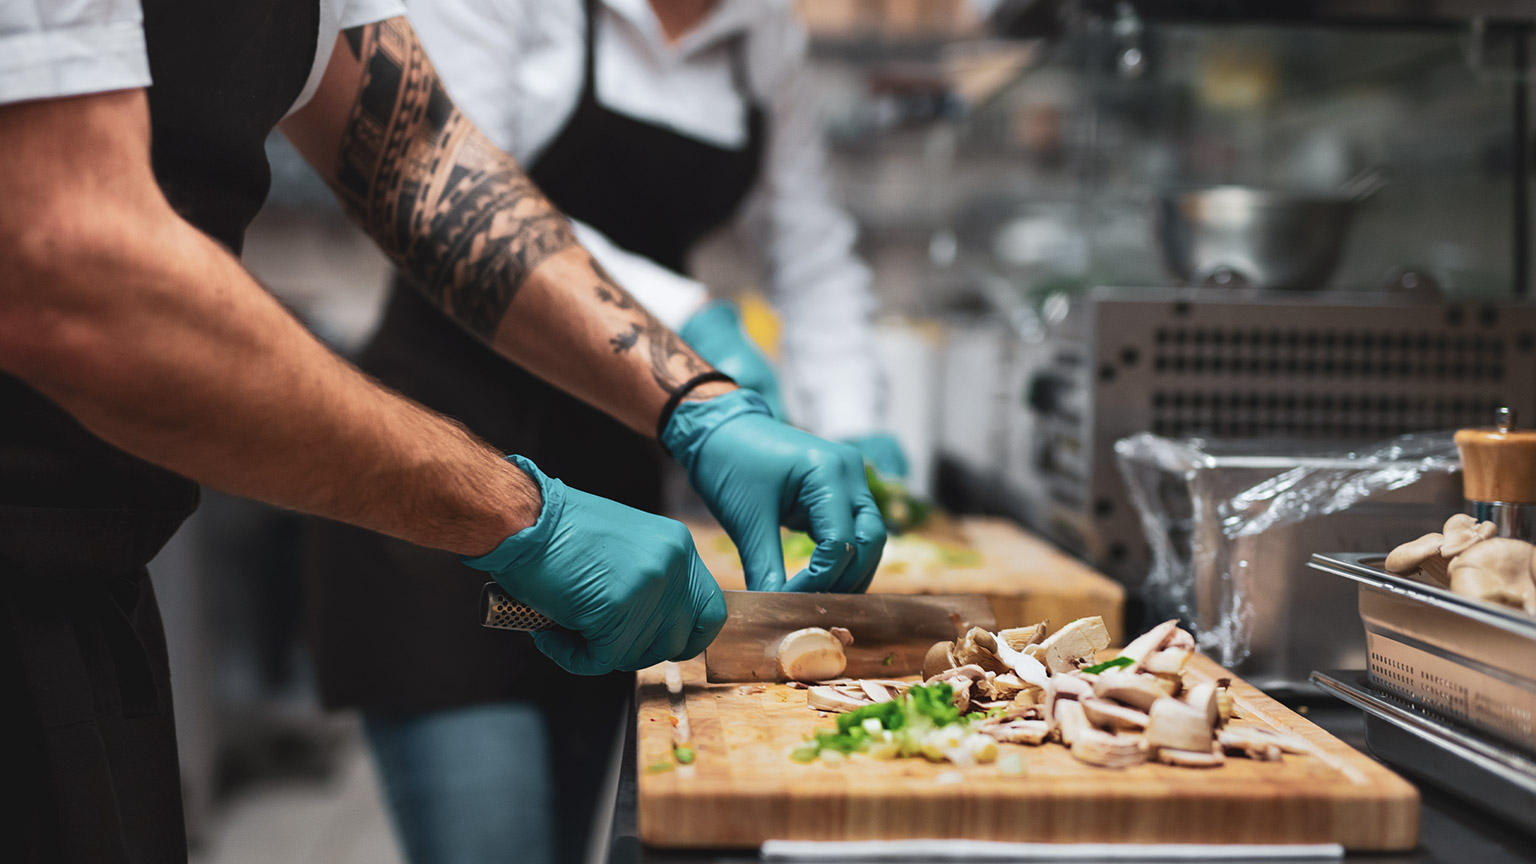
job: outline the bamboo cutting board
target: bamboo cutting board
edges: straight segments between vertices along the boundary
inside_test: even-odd
[[[1113,643],[1122,641],[1124,589],[1116,582],[1007,520],[987,517],[954,517],[941,538],[952,546],[966,545],[970,560],[957,564],[915,562],[901,555],[901,538],[892,539],[869,591],[893,593],[979,593],[990,599],[998,628],[1029,625],[1046,619],[1055,627],[1084,616],[1102,615]],[[738,554],[723,529],[711,522],[687,521],[702,560],[725,589],[745,588]]]
[[[994,764],[963,768],[916,759],[880,761],[858,756],[839,765],[795,764],[786,753],[815,729],[832,729],[833,720],[806,707],[806,691],[773,684],[758,692],[739,684],[705,684],[702,660],[681,664],[683,694],[669,698],[660,666],[640,672],[638,683],[639,828],[642,841],[657,847],[755,847],[767,840],[872,840],[946,838],[1022,842],[1221,843],[1338,843],[1352,850],[1406,850],[1417,844],[1419,796],[1411,784],[1240,680],[1232,681],[1239,724],[1258,724],[1303,738],[1315,747],[1314,755],[1287,755],[1278,763],[1232,757],[1219,769],[1192,769],[1150,764],[1123,770],[1096,768],[1077,761],[1061,745],[1000,745],[1003,752],[1021,752],[1028,766],[1025,776],[1004,776]],[[696,757],[692,765],[655,770],[672,763],[673,715],[685,710]],[[1196,656],[1186,673],[1189,684],[1228,675],[1211,660]]]

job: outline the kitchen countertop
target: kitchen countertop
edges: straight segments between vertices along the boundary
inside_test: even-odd
[[[1419,849],[1407,854],[1356,854],[1347,856],[1347,860],[1386,864],[1511,864],[1536,861],[1536,839],[1477,811],[1470,805],[1409,777],[1420,790],[1423,802]],[[634,714],[631,710],[630,742],[625,745],[607,857],[608,864],[745,864],[759,860],[754,852],[741,850],[705,851],[648,850],[639,844],[636,827],[636,767],[632,743]],[[1287,705],[1306,714],[1307,718],[1360,751],[1366,751],[1364,717],[1359,711],[1325,697]]]

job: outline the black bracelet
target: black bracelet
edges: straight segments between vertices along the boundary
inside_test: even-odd
[[[737,383],[731,376],[717,370],[713,370],[697,375],[683,382],[670,396],[663,408],[658,421],[657,430],[657,439],[661,439],[672,415],[686,396],[700,385],[713,382]]]

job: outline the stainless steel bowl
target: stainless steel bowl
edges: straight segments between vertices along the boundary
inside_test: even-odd
[[[1157,203],[1157,235],[1164,259],[1171,272],[1191,285],[1222,285],[1268,289],[1321,290],[1338,265],[1349,225],[1359,196],[1298,195],[1240,186],[1218,186],[1160,194]]]

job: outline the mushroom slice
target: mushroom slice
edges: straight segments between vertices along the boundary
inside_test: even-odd
[[[1184,667],[1193,652],[1189,649],[1177,647],[1168,647],[1154,653],[1147,657],[1141,668],[1156,675],[1177,676],[1181,675]]]
[[[1054,706],[1053,715],[1053,724],[1063,743],[1070,746],[1085,730],[1093,729],[1087,718],[1083,706],[1075,700],[1061,700]]]
[[[1218,698],[1218,685],[1213,681],[1199,683],[1184,696],[1184,701],[1205,713],[1208,726],[1212,729],[1216,729],[1220,727],[1222,720]]]
[[[1450,564],[1450,586],[1455,593],[1523,610],[1529,614],[1536,614],[1536,546],[1523,541],[1506,538],[1494,538],[1482,541],[1453,559]]]
[[[1226,762],[1223,753],[1212,750],[1185,750],[1164,747],[1157,750],[1157,760],[1168,765],[1191,768],[1210,768],[1221,767]]]
[[[1154,747],[1190,751],[1209,751],[1213,740],[1213,729],[1205,709],[1196,707],[1172,697],[1166,697],[1155,702],[1151,708],[1145,734],[1148,744]]]
[[[998,675],[989,674],[986,678],[977,683],[978,689],[991,700],[1001,700],[1010,701],[1027,686],[1012,672]]]
[[[1137,671],[1144,660],[1153,653],[1165,646],[1175,630],[1179,629],[1177,619],[1170,619],[1155,626],[1126,645],[1120,652],[1119,656],[1127,657],[1134,661],[1133,666],[1129,667],[1131,671]]]
[[[1096,727],[1111,731],[1125,730],[1138,731],[1145,729],[1148,721],[1148,714],[1098,698],[1081,698],[1080,702],[1090,723]]]
[[[1125,768],[1144,763],[1147,758],[1145,746],[1140,736],[1115,734],[1092,728],[1082,731],[1070,745],[1070,753],[1080,761],[1097,766],[1111,768]]]
[[[986,734],[1002,743],[1020,744],[1033,746],[1042,744],[1046,739],[1050,730],[1050,725],[1041,720],[1016,719],[984,722],[977,727],[980,734]]]
[[[854,639],[851,633],[848,629],[841,627],[832,627],[828,629],[831,634],[840,641],[845,648],[849,647],[853,644]]]
[[[867,680],[862,680],[858,682],[863,692],[873,703],[881,703],[891,701],[895,698],[895,694],[888,688],[879,682]]]
[[[925,656],[922,668],[922,673],[925,680],[933,679],[948,670],[960,665],[954,656],[953,651],[955,645],[953,641],[938,642],[931,646]]]
[[[778,672],[782,678],[803,681],[820,681],[840,676],[846,667],[846,659],[843,642],[826,629],[815,627],[792,631],[780,641],[776,654]]]
[[[973,682],[985,679],[986,673],[981,667],[973,664],[967,664],[943,671],[938,675],[925,680],[924,684],[932,684],[941,681],[952,682],[959,679],[965,679],[969,682]],[[969,686],[968,682],[965,686]]]
[[[1235,701],[1231,689],[1231,679],[1224,677],[1216,680],[1218,712],[1220,716],[1220,722],[1223,726],[1236,716]]]
[[[809,707],[818,710],[842,713],[858,709],[874,703],[867,698],[850,695],[835,687],[824,685],[809,687],[807,703]]]
[[[1407,543],[1399,545],[1389,553],[1384,563],[1384,568],[1390,572],[1407,575],[1415,572],[1422,568],[1428,571],[1438,569],[1443,578],[1448,561],[1440,552],[1441,546],[1445,539],[1444,535],[1438,532],[1431,532]]]
[[[1440,555],[1446,559],[1452,559],[1485,540],[1493,537],[1497,532],[1497,524],[1490,521],[1479,522],[1468,514],[1455,514],[1446,521],[1443,531],[1444,538],[1439,548]]]
[[[1042,622],[1026,627],[1009,628],[1000,630],[996,633],[998,643],[1020,652],[1029,645],[1040,642],[1045,636],[1048,628],[1048,622]]]
[[[1302,739],[1296,736],[1278,733],[1263,727],[1251,726],[1239,726],[1225,728],[1218,734],[1217,743],[1222,749],[1243,751],[1253,758],[1269,761],[1279,758],[1280,753],[1306,754],[1312,752],[1312,748]]]
[[[972,627],[955,645],[953,653],[959,664],[974,664],[989,672],[998,673],[1011,671],[1011,667],[1000,658],[997,652],[997,639],[991,632],[979,627]]]
[[[1027,646],[1025,653],[1032,654],[1044,664],[1053,675],[1074,671],[1097,652],[1109,646],[1109,636],[1101,616],[1091,616],[1074,620],[1040,643],[1036,652],[1029,651],[1036,646]]]
[[[1161,680],[1151,675],[1130,672],[1123,669],[1111,669],[1097,675],[1092,682],[1095,695],[1102,699],[1112,700],[1144,712],[1158,699],[1170,695],[1167,688]]]

